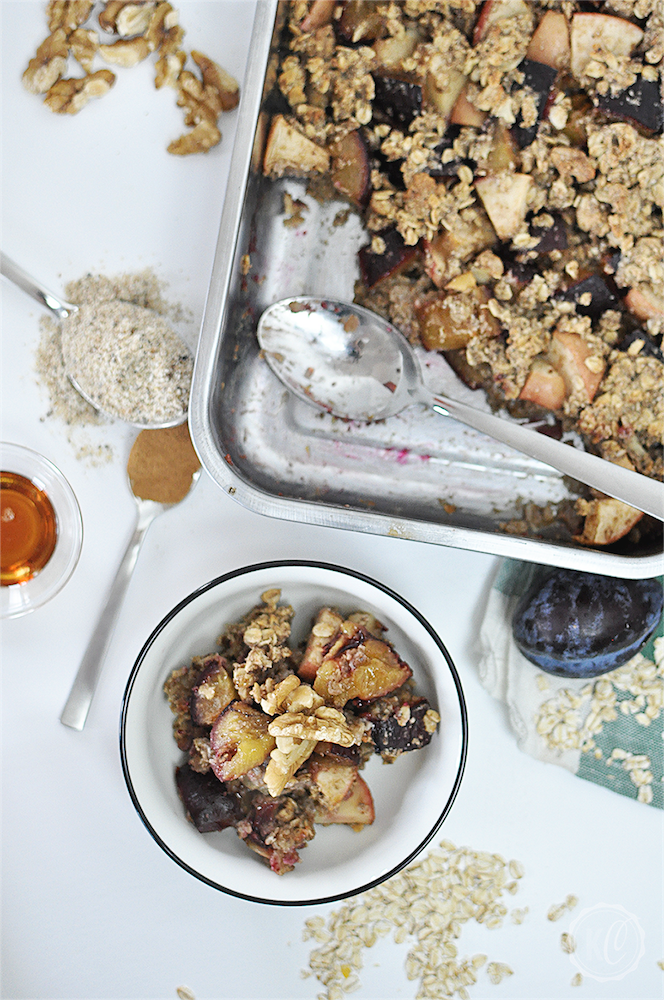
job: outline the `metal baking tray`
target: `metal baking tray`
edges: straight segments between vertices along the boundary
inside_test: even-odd
[[[221,488],[248,509],[277,518],[416,540],[626,578],[652,577],[664,571],[661,545],[639,548],[625,544],[613,551],[594,550],[576,543],[534,539],[511,534],[505,523],[520,517],[524,501],[542,505],[572,496],[563,475],[447,418],[414,406],[390,419],[366,425],[336,419],[295,398],[278,381],[260,355],[255,333],[260,312],[276,299],[307,293],[352,300],[357,271],[356,250],[368,240],[359,219],[343,201],[322,203],[308,195],[306,183],[296,179],[268,180],[261,173],[262,150],[270,113],[263,106],[273,84],[277,45],[286,5],[278,0],[258,0],[247,72],[243,88],[227,190],[195,366],[190,413],[191,434],[205,469]],[[485,407],[484,396],[462,385],[441,356],[422,351],[420,358],[427,385]],[[288,226],[284,206],[284,192],[306,204],[303,223]]]

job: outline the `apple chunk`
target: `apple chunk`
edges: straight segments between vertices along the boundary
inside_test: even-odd
[[[644,284],[631,287],[624,299],[625,304],[630,312],[640,320],[645,321],[649,319],[660,318],[664,316],[664,301],[661,297],[657,296],[649,286]]]
[[[593,355],[590,348],[579,334],[558,330],[553,333],[548,353],[548,359],[564,379],[567,395],[580,393],[588,403],[593,400],[604,374],[606,365],[603,360]]]
[[[314,816],[315,822],[323,825],[334,824],[343,824],[360,828],[373,823],[375,816],[375,808],[369,787],[361,777],[357,774],[349,794],[333,808],[327,809],[323,806],[316,809]]]
[[[318,613],[307,642],[303,657],[298,667],[298,674],[301,679],[310,682],[314,679],[324,657],[326,651],[333,641],[343,623],[343,618],[336,610],[324,607]]]
[[[528,6],[525,0],[486,0],[483,4],[473,32],[473,45],[477,44],[485,38],[491,28],[497,21],[507,18],[514,18],[528,12]]]
[[[567,394],[565,382],[561,374],[544,357],[536,357],[533,361],[525,382],[518,399],[531,402],[548,410],[555,411],[561,408]]]
[[[584,505],[585,519],[582,535],[575,536],[575,540],[584,544],[591,544],[604,546],[612,544],[625,536],[643,516],[642,512],[616,499],[607,497],[587,501]]]
[[[526,55],[527,59],[547,65],[558,70],[568,67],[570,62],[570,43],[568,23],[564,14],[559,11],[549,10],[545,14],[531,38]]]
[[[489,311],[487,304],[490,296],[484,288],[476,287],[468,292],[446,294],[429,300],[417,310],[421,340],[424,347],[431,351],[443,351],[454,350],[466,346],[472,338],[479,336],[484,338],[498,336],[501,331],[500,323]]]
[[[413,675],[410,667],[399,657],[388,643],[375,637],[364,628],[348,620],[344,624],[329,652],[325,655],[317,672],[313,687],[317,694],[324,698],[327,704],[340,709],[351,699],[358,698],[364,701],[371,701],[395,690]]]
[[[528,209],[528,197],[532,180],[529,175],[517,172],[513,173],[506,172],[476,179],[475,187],[498,237],[502,240],[511,239],[520,229]]]
[[[319,173],[327,173],[330,163],[330,157],[328,152],[300,132],[281,115],[276,115],[272,122],[266,144],[263,167],[266,176],[279,177],[288,174],[303,176]]]
[[[582,76],[588,63],[592,60],[595,52],[609,52],[616,56],[629,56],[642,40],[644,33],[637,25],[623,18],[600,13],[575,13],[572,18],[570,37],[571,57],[570,63],[572,74],[577,78]]]

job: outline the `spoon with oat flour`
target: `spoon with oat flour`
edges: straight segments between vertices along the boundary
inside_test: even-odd
[[[80,395],[100,413],[143,429],[152,429],[176,426],[186,421],[194,360],[188,347],[161,315],[153,310],[119,298],[93,300],[77,305],[67,302],[50,292],[4,254],[0,252],[0,273],[50,311],[60,324],[62,353],[67,378]]]
[[[143,430],[134,441],[127,464],[128,482],[137,503],[137,518],[135,527],[105,602],[100,618],[88,644],[60,719],[63,724],[79,731],[83,729],[103,666],[106,654],[138,556],[141,545],[149,526],[156,517],[184,500],[200,476],[201,467],[190,438],[187,423],[175,427]]]
[[[664,521],[664,484],[517,424],[445,396],[435,395],[424,386],[416,355],[405,337],[392,325],[371,311],[357,305],[309,296],[298,296],[272,303],[259,318],[257,337],[267,362],[282,382],[301,399],[338,417],[365,422],[387,418],[412,405],[423,404],[441,415],[453,418],[577,480]]]

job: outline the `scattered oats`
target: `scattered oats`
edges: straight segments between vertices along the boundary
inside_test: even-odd
[[[583,977],[581,973],[576,973],[572,979],[570,985],[576,987],[582,985],[583,981]]]
[[[510,860],[508,867],[510,873],[514,878],[519,879],[523,877],[525,873],[525,870],[522,864],[518,861],[514,860]]]
[[[566,905],[564,904],[557,904],[550,907],[547,913],[547,917],[550,921],[554,922],[560,919],[565,913],[567,909]]]
[[[576,945],[573,936],[565,932],[561,934],[561,946],[562,950],[566,953],[571,954],[575,951]]]
[[[550,689],[550,683],[547,677],[543,674],[538,674],[536,680],[539,690],[545,691]]]
[[[529,910],[528,906],[524,908],[516,908],[512,910],[510,915],[513,923],[518,924],[518,925],[522,924]]]
[[[565,900],[565,904],[568,910],[573,910],[578,904],[578,897],[572,894],[568,894]]]
[[[477,982],[476,971],[487,962],[487,955],[479,954],[459,960],[455,941],[460,937],[463,925],[472,918],[490,928],[499,927],[508,909],[499,901],[508,875],[506,862],[500,855],[473,851],[443,839],[439,846],[387,882],[345,903],[325,920],[319,916],[305,921],[304,940],[314,938],[318,945],[310,954],[309,969],[326,989],[321,1000],[330,1000],[360,986],[357,974],[362,967],[362,948],[373,946],[378,938],[391,934],[396,944],[410,940],[410,949],[405,960],[406,976],[412,980],[419,980],[418,1000],[441,1000],[441,996],[468,998],[467,987]],[[501,962],[491,962],[487,969],[492,982],[499,982],[513,971]],[[521,870],[518,862],[511,862]]]
[[[176,990],[176,994],[179,1000],[196,1000],[195,996],[193,992],[189,987],[185,986],[179,986]]]

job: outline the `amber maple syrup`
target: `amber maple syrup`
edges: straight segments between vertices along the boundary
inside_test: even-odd
[[[1,585],[5,586],[27,582],[45,566],[53,554],[57,538],[57,520],[55,511],[47,494],[26,477],[16,473],[1,471],[0,476],[0,545]]]

